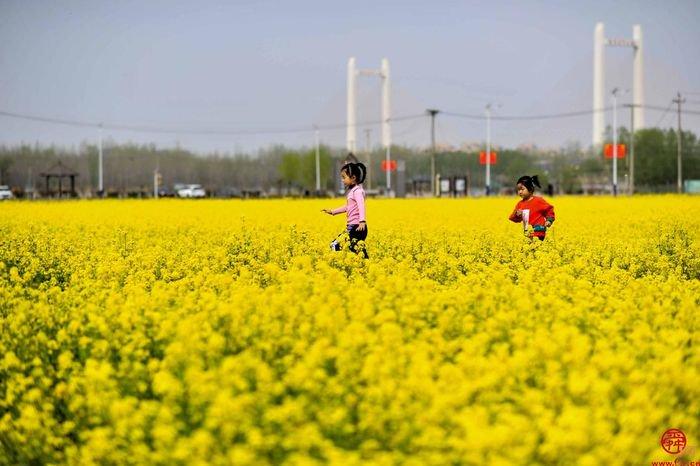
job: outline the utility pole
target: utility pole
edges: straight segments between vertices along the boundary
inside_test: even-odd
[[[315,148],[316,182],[316,195],[320,195],[321,188],[320,175],[320,149],[319,132],[318,128],[314,124],[315,136]]]
[[[436,148],[435,137],[435,117],[440,111],[436,109],[427,109],[427,113],[431,116],[431,179],[430,183],[432,195],[435,196],[436,192],[435,185],[435,180],[436,176],[435,165]]]
[[[679,91],[677,94],[677,98],[672,101],[677,104],[677,120],[678,124],[677,135],[677,190],[679,194],[683,192],[682,179],[682,138],[681,115],[681,104],[685,102],[685,99],[682,99]]]
[[[366,138],[366,147],[365,147],[367,155],[367,190],[371,189],[372,168],[371,167],[371,145],[370,143],[371,129],[369,128],[364,129]]]
[[[613,166],[612,170],[613,184],[613,195],[617,197],[617,160],[618,156],[617,137],[617,115],[616,111],[617,107],[617,95],[620,89],[616,87],[612,90],[613,100],[613,149]]]
[[[103,159],[102,136],[103,126],[100,122],[99,129],[98,152],[98,194],[100,197],[104,197],[103,174]]]
[[[628,194],[630,195],[634,194],[634,181],[635,151],[634,153],[635,145],[635,122],[634,115],[635,113],[634,108],[638,105],[636,104],[629,105],[630,111],[630,143],[629,174],[630,178]]]
[[[490,166],[492,161],[491,152],[491,115],[492,103],[487,104],[485,109],[487,121],[487,148],[486,155],[485,178],[485,195],[489,197],[491,189],[490,182]]]
[[[157,167],[154,171],[153,186],[153,195],[154,199],[158,199],[159,179],[159,174],[158,169]]]

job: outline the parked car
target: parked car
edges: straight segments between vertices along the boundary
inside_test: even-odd
[[[176,190],[178,197],[185,198],[204,198],[207,194],[200,184],[188,184]]]
[[[13,194],[12,192],[9,187],[9,186],[4,185],[0,185],[0,200],[11,199],[15,196]]]
[[[235,187],[224,187],[219,189],[216,193],[216,197],[229,198],[240,198],[242,193],[240,189]]]
[[[158,197],[175,197],[175,192],[169,188],[161,187],[158,190]]]

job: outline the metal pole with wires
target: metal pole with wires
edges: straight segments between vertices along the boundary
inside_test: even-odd
[[[321,188],[320,173],[320,149],[319,132],[318,127],[314,124],[315,140],[315,160],[316,182],[316,195],[320,195]]]
[[[158,194],[159,186],[159,175],[157,167],[154,171],[153,180],[153,198],[158,200],[159,196],[159,192]]]
[[[634,108],[637,104],[630,104],[630,149],[629,168],[629,172],[630,182],[628,188],[628,194],[630,195],[634,194],[634,180],[635,172],[634,174],[635,158],[635,129]]]
[[[682,99],[680,92],[677,93],[677,98],[672,101],[677,104],[677,172],[677,191],[679,194],[683,192],[682,179],[682,139],[681,116],[681,104],[685,102],[685,99]]]
[[[491,124],[490,126],[491,118],[491,110],[492,104],[489,103],[486,107],[487,131],[487,136],[486,143],[487,147],[486,153],[485,176],[485,195],[489,197],[491,189],[490,182],[491,148]]]
[[[436,188],[435,184],[436,172],[435,161],[436,153],[435,130],[435,117],[440,111],[436,109],[428,109],[427,112],[431,117],[431,173],[431,177],[430,184],[432,195],[435,196],[436,194]]]
[[[617,115],[616,111],[617,105],[617,95],[619,91],[619,88],[615,87],[612,92],[613,98],[613,144],[612,151],[613,161],[612,166],[613,188],[613,195],[617,197],[617,160],[618,156],[617,137]]]
[[[103,126],[101,122],[99,125],[98,154],[98,195],[102,198],[104,194],[103,177],[103,153],[102,138]]]

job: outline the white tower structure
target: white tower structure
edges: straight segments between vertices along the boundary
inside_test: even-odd
[[[594,146],[598,146],[603,142],[604,126],[604,115],[603,110],[604,106],[604,65],[605,67],[604,52],[605,41],[604,32],[604,26],[602,22],[596,24],[594,35],[593,68],[593,135],[592,142]]]
[[[356,119],[357,105],[356,99],[357,95],[357,78],[359,75],[372,76],[379,76],[382,81],[381,125],[382,131],[382,145],[386,151],[386,156],[387,164],[390,160],[391,136],[391,128],[390,124],[391,114],[390,85],[390,71],[388,59],[382,59],[380,70],[372,69],[358,69],[356,63],[355,57],[351,57],[348,62],[347,87],[347,129],[346,133],[347,147],[348,152],[355,153],[357,148],[357,123]],[[391,191],[391,171],[387,169],[387,189]]]
[[[613,46],[630,47],[634,49],[633,62],[633,114],[635,129],[640,129],[644,127],[644,98],[642,32],[640,25],[633,25],[633,40],[619,39],[605,39],[603,22],[598,22],[595,27],[594,32],[593,70],[593,107],[592,144],[597,146],[603,143],[605,127],[604,109],[605,89],[605,46]]]
[[[644,110],[643,106],[645,101],[644,90],[643,46],[641,25],[633,25],[633,32],[634,53],[633,64],[633,104],[638,105],[633,108],[633,113],[635,124],[635,129],[640,129],[645,127]]]

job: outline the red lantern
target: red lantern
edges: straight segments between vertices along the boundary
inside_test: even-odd
[[[604,155],[606,159],[612,159],[614,155],[613,152],[613,144],[605,144],[604,149]],[[617,158],[625,158],[626,154],[626,148],[625,144],[617,144]]]
[[[486,151],[481,151],[480,154],[479,161],[481,165],[493,165],[497,163],[497,153],[493,151],[490,152],[490,157],[487,157],[487,155]]]
[[[394,171],[397,169],[397,165],[398,165],[396,160],[392,160],[386,161],[388,160],[382,160],[381,163],[381,169],[386,172],[387,171]]]

